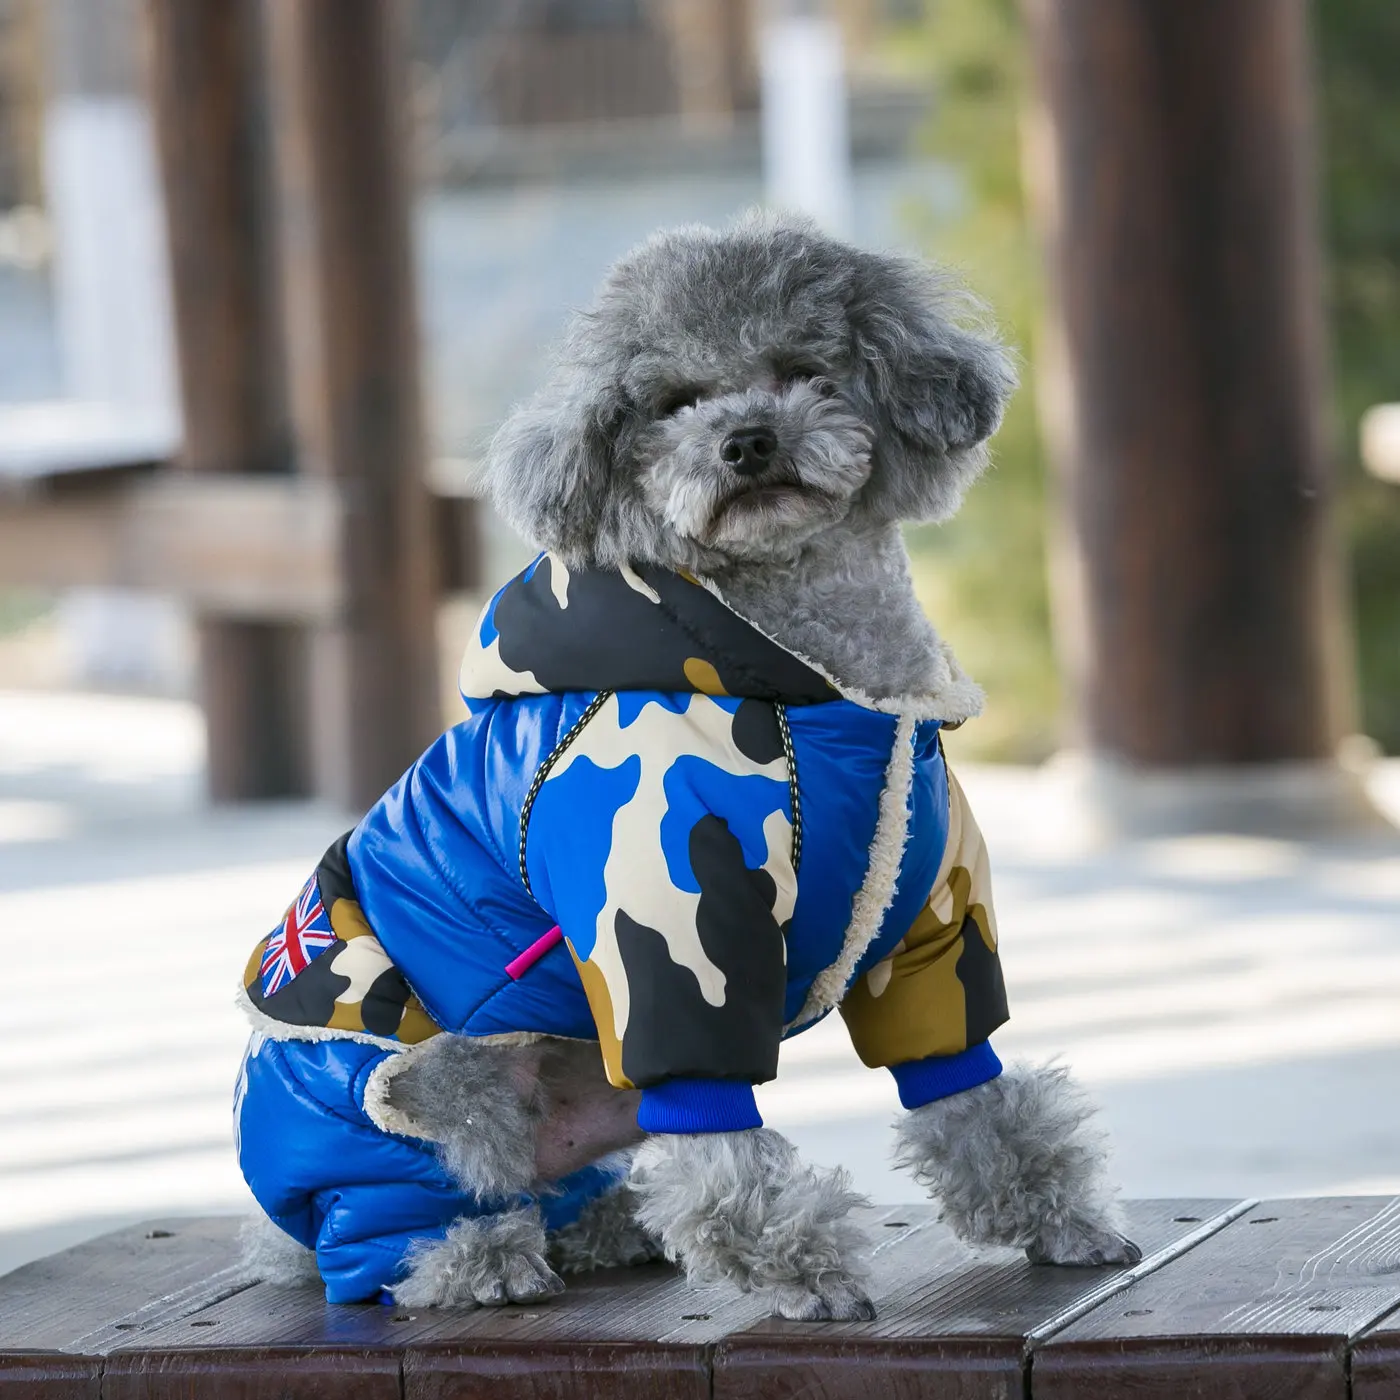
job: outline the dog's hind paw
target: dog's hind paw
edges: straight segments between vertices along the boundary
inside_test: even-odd
[[[1078,1221],[1071,1221],[1060,1227],[1046,1229],[1026,1249],[1026,1256],[1032,1264],[1087,1267],[1107,1265],[1135,1265],[1142,1260],[1142,1251],[1134,1242],[1115,1230]]]
[[[860,1285],[844,1274],[824,1274],[809,1287],[798,1285],[784,1285],[773,1290],[772,1311],[774,1316],[801,1321],[837,1320],[842,1321],[867,1321],[875,1319],[876,1311],[871,1300]]]
[[[393,1289],[394,1300],[402,1305],[417,1307],[450,1306],[501,1306],[512,1303],[537,1303],[564,1291],[564,1284],[545,1259],[545,1234],[537,1212],[522,1210],[499,1216],[486,1216],[456,1221],[443,1240],[418,1242],[410,1254],[408,1275]]]

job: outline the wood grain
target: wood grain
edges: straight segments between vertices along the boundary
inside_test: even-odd
[[[927,1208],[907,1209],[880,1226],[892,1230],[890,1242],[877,1248],[871,1291],[880,1313],[873,1323],[827,1324],[818,1329],[766,1318],[731,1336],[716,1350],[715,1400],[748,1400],[799,1395],[817,1400],[849,1400],[872,1393],[912,1396],[928,1394],[926,1375],[937,1391],[962,1400],[1002,1400],[1023,1395],[1028,1337],[1077,1312],[1081,1304],[1128,1284],[1129,1272],[1119,1269],[1061,1269],[1031,1266],[1017,1250],[970,1249],[958,1243]],[[1192,1236],[1223,1227],[1234,1201],[1170,1201],[1129,1203],[1129,1231],[1145,1252],[1142,1273],[1163,1266],[1176,1247]]]
[[[405,1358],[403,1372],[404,1400],[604,1400],[710,1400],[710,1357],[704,1347],[669,1347],[645,1343],[600,1343],[581,1347],[534,1342],[439,1350],[430,1355],[412,1350]]]
[[[1351,1359],[1352,1400],[1400,1400],[1400,1308],[1378,1321],[1354,1343]]]
[[[244,1287],[235,1274],[237,1218],[214,1217],[206,1219],[153,1221],[116,1232],[24,1266],[0,1278],[0,1352],[52,1350],[98,1356],[137,1331],[195,1311]]]
[[[1060,352],[1045,423],[1060,480],[1067,548],[1056,570],[1060,633],[1068,653],[1080,725],[1091,748],[1132,762],[1166,767],[1330,758],[1347,721],[1348,699],[1339,664],[1338,574],[1328,543],[1333,484],[1328,458],[1308,41],[1304,0],[1113,0],[1023,0],[1032,35],[1039,104],[1027,126],[1053,290],[1052,343]]]
[[[217,1400],[341,1399],[664,1400],[847,1400],[874,1395],[902,1400],[1063,1400],[1120,1395],[1140,1400],[1344,1400],[1350,1353],[1355,1400],[1396,1400],[1400,1378],[1400,1197],[1286,1202],[1170,1201],[1128,1203],[1130,1230],[1146,1254],[1131,1270],[1034,1268],[1012,1250],[967,1250],[937,1223],[931,1206],[886,1207],[865,1214],[864,1225],[876,1238],[872,1290],[881,1314],[873,1323],[797,1324],[768,1319],[761,1302],[725,1286],[695,1288],[667,1265],[573,1277],[565,1294],[545,1305],[468,1311],[326,1304],[320,1289],[242,1285],[233,1267],[236,1220],[166,1221],[122,1231],[0,1277],[0,1400],[202,1398]]]
[[[1171,1264],[1140,1281],[1036,1348],[1032,1364],[1036,1400],[1067,1400],[1121,1387],[1125,1393],[1159,1396],[1295,1395],[1342,1400],[1347,1394],[1347,1352],[1350,1339],[1400,1304],[1400,1199],[1342,1198],[1310,1201],[1274,1201],[1257,1206]]]
[[[212,1349],[187,1352],[115,1354],[106,1360],[102,1383],[102,1400],[400,1400],[401,1386],[398,1358],[391,1354],[355,1351],[251,1348],[234,1352]]]
[[[98,1358],[68,1357],[38,1352],[32,1354],[0,1352],[0,1400],[100,1400],[102,1363]]]

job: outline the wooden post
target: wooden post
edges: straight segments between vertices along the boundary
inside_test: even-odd
[[[344,621],[317,629],[312,670],[313,752],[319,793],[358,808],[376,799],[438,731],[434,636],[437,581],[423,456],[415,295],[409,232],[407,110],[401,71],[407,51],[394,27],[394,0],[264,0],[275,118],[280,239],[292,410],[301,469],[330,476],[343,490],[343,567],[348,602]]]
[[[1028,163],[1039,190],[1055,303],[1050,339],[1063,375],[1047,418],[1062,475],[1072,567],[1061,597],[1082,740],[1098,755],[1152,768],[1331,760],[1349,719],[1330,529],[1332,485],[1328,461],[1308,44],[1304,0],[1112,0],[1027,0],[1041,107],[1032,114]]]
[[[288,472],[292,463],[268,204],[266,99],[261,79],[256,0],[147,0],[152,37],[152,82],[168,224],[184,436],[181,465],[194,472]],[[284,625],[203,620],[200,629],[203,700],[207,724],[209,785],[215,800],[231,801],[304,794],[310,786],[305,727],[304,630]]]

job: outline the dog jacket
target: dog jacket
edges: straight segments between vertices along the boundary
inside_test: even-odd
[[[839,1008],[863,1062],[889,1068],[909,1109],[973,1086],[1001,1072],[987,1037],[1007,1018],[984,845],[940,745],[940,725],[967,717],[969,687],[886,703],[851,694],[736,614],[698,579],[657,569],[572,570],[545,554],[491,599],[468,647],[459,681],[469,716],[444,734],[352,831],[329,850],[278,927],[253,950],[243,983],[256,1031],[240,1077],[236,1108],[240,1162],[255,1196],[275,1222],[316,1251],[331,1301],[367,1296],[396,1277],[409,1238],[441,1235],[453,1218],[509,1205],[466,1197],[388,1103],[387,1082],[422,1042],[442,1031],[508,1043],[545,1035],[596,1041],[611,1084],[641,1090],[640,1128],[678,1134],[759,1127],[753,1085],[775,1078],[780,1041]],[[562,1224],[617,1178],[607,1164],[579,1173],[541,1200],[548,1224]]]

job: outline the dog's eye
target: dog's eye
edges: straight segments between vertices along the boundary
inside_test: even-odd
[[[695,407],[701,396],[701,392],[697,386],[682,386],[671,390],[664,396],[658,406],[658,417],[670,417],[686,408]]]
[[[785,388],[802,383],[812,383],[817,390],[826,397],[832,397],[836,391],[836,385],[825,376],[821,368],[810,364],[797,363],[780,368],[778,376],[780,386]]]

